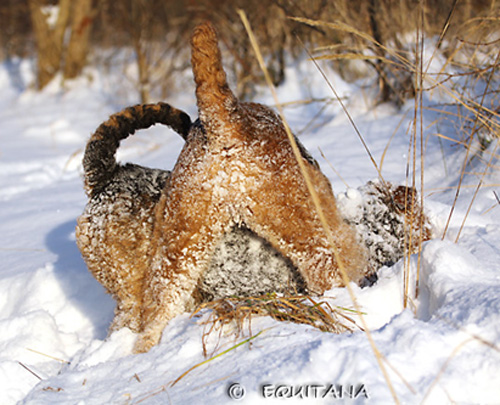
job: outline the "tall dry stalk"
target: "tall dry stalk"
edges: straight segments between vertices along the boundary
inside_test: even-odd
[[[388,388],[395,402],[399,405],[399,400],[396,393],[384,363],[384,358],[377,347],[368,327],[353,290],[350,285],[350,280],[341,256],[336,247],[334,240],[320,204],[317,194],[310,179],[299,149],[285,117],[274,86],[268,72],[256,40],[245,13],[241,9],[238,12],[246,30],[260,66],[264,74],[268,86],[271,92],[282,120],[296,159],[299,165],[301,173],[306,183],[310,196],[334,255],[340,271],[342,279],[361,322],[380,369],[383,375]]]

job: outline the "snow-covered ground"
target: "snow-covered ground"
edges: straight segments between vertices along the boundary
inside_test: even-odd
[[[85,78],[60,86],[56,81],[39,94],[29,88],[32,65],[27,61],[0,63],[0,404],[136,404],[305,403],[390,403],[394,400],[364,332],[340,335],[326,333],[304,325],[280,323],[269,318],[254,318],[247,335],[236,337],[229,329],[208,339],[208,354],[226,353],[193,369],[172,386],[184,372],[204,361],[202,343],[206,313],[200,319],[181,314],[166,327],[161,343],[147,354],[131,355],[135,335],[124,329],[106,338],[115,303],[87,270],[75,244],[74,227],[86,201],[82,186],[80,161],[87,137],[108,115],[136,101],[117,73],[111,77],[91,70],[92,80]],[[404,261],[380,271],[378,282],[372,288],[354,288],[398,399],[405,404],[429,403],[500,404],[500,207],[493,192],[500,187],[500,171],[492,171],[485,176],[458,243],[453,243],[485,166],[477,158],[465,177],[446,238],[440,239],[454,199],[465,149],[435,134],[456,137],[453,119],[440,120],[431,109],[423,115],[425,149],[425,206],[437,237],[425,243],[420,263],[420,293],[410,309],[402,309]],[[290,124],[330,178],[337,194],[376,178],[377,174],[352,126],[337,103],[333,103],[313,120],[323,104],[316,103],[286,108]],[[389,105],[372,106],[366,93],[330,72],[332,83],[343,96],[347,107],[376,161],[381,163],[385,180],[404,184],[408,157],[413,101],[398,110]],[[171,168],[183,143],[179,136],[159,126],[125,140],[118,157],[152,167]],[[281,102],[333,96],[311,63],[305,62],[289,70],[287,83],[278,90]],[[185,93],[167,101],[195,116],[194,87],[188,79]],[[353,307],[345,290],[335,289],[327,293],[339,305]],[[426,95],[426,105],[446,100],[438,93]],[[273,104],[265,88],[260,98]],[[417,257],[412,257],[409,268],[415,272]],[[488,160],[496,142],[482,156]],[[242,400],[230,398],[228,390],[236,397],[244,391]],[[232,348],[252,336],[253,340]]]

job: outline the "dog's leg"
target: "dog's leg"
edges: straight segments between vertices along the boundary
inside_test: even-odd
[[[158,343],[164,328],[171,319],[189,309],[193,302],[193,295],[202,271],[207,266],[211,251],[214,245],[214,240],[212,232],[201,234],[178,232],[166,230],[169,236],[178,241],[175,248],[162,246],[154,258],[152,270],[146,278],[142,307],[142,325],[138,340],[135,347],[135,352],[145,352]]]
[[[152,216],[152,209],[144,205],[134,213],[121,209],[121,217],[113,216],[107,212],[117,212],[121,208],[117,202],[111,202],[93,210],[93,215],[85,214],[79,217],[76,231],[77,243],[85,259],[89,269],[97,280],[101,283],[117,302],[114,319],[110,329],[110,333],[123,327],[127,327],[137,332],[140,324],[140,307],[139,301],[143,275],[146,270],[149,242],[152,232],[152,227],[147,217],[148,211]],[[118,201],[130,202],[129,198]],[[97,220],[100,226],[95,226]]]
[[[291,182],[275,182],[259,189],[259,197],[263,204],[253,208],[253,215],[245,218],[245,223],[261,237],[267,240],[286,257],[290,258],[301,274],[305,281],[309,292],[321,294],[326,290],[343,284],[335,254],[317,214],[308,192],[303,185],[300,173],[288,176]],[[354,230],[349,227],[338,214],[334,197],[328,182],[321,174],[311,170],[312,178],[337,251],[350,279],[357,282],[362,278],[366,271],[366,255],[364,249],[357,243]]]
[[[190,308],[193,303],[193,295],[201,274],[207,266],[211,255],[223,233],[223,225],[222,215],[210,211],[210,197],[205,202],[202,196],[196,194],[198,190],[193,191],[182,188],[178,194],[170,190],[171,194],[160,202],[156,221],[157,231],[153,236],[150,268],[144,279],[142,306],[142,319],[141,332],[135,347],[135,352],[146,352],[159,341],[164,328],[171,319]],[[186,199],[186,195],[193,196],[197,203]]]

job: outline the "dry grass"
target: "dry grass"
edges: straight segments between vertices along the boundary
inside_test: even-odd
[[[117,54],[104,58],[97,58],[105,48],[132,49],[141,71],[137,78],[129,78],[145,98],[149,90],[152,98],[167,98],[183,72],[186,60],[183,51],[188,43],[192,28],[201,20],[210,19],[217,25],[226,54],[225,58],[228,70],[238,84],[237,92],[240,97],[251,98],[257,85],[264,83],[262,73],[253,55],[243,28],[235,18],[237,9],[244,9],[255,32],[274,84],[278,86],[285,78],[286,55],[296,56],[303,51],[297,36],[311,48],[321,47],[336,49],[341,57],[334,62],[338,70],[349,76],[349,59],[362,58],[371,69],[377,71],[387,92],[384,96],[399,98],[398,89],[391,89],[392,75],[387,76],[383,69],[385,62],[394,63],[393,72],[402,72],[397,61],[387,57],[384,47],[396,50],[402,54],[410,50],[401,48],[402,36],[417,29],[419,12],[423,13],[425,20],[422,27],[429,35],[440,35],[443,31],[449,36],[480,25],[475,38],[483,38],[498,21],[491,11],[499,6],[492,0],[468,1],[438,0],[425,4],[421,12],[413,0],[339,0],[329,2],[322,0],[267,0],[139,0],[132,2],[125,0],[95,2],[88,19],[92,23],[90,60],[95,65],[116,65],[130,62],[130,58],[124,59]],[[0,4],[0,59],[18,56],[33,56],[33,33],[29,17],[28,0]],[[285,17],[297,17],[302,19],[355,27],[357,32],[346,30],[333,31],[320,25],[313,26],[287,21]],[[372,37],[376,41],[368,46],[357,33]],[[455,42],[450,44],[450,53],[464,44]],[[447,18],[448,22],[445,32],[442,25]]]
[[[500,93],[498,89],[500,81],[500,54],[497,49],[500,38],[500,7],[494,3],[477,11],[477,16],[454,1],[447,5],[443,2],[435,6],[444,10],[442,22],[429,16],[430,9],[422,3],[412,11],[414,23],[407,25],[407,29],[414,29],[414,44],[400,40],[407,31],[396,24],[389,30],[381,33],[376,30],[381,27],[389,28],[389,24],[381,18],[382,13],[373,16],[380,19],[373,21],[371,31],[354,19],[346,17],[334,22],[304,18],[293,18],[294,21],[327,32],[331,30],[346,41],[341,45],[335,42],[315,48],[315,60],[323,59],[347,64],[354,60],[361,61],[372,67],[377,76],[379,91],[377,102],[392,102],[402,107],[409,98],[414,100],[413,117],[410,130],[407,169],[407,184],[419,190],[424,207],[424,168],[426,140],[423,133],[433,129],[423,127],[423,112],[430,109],[439,116],[432,125],[436,128],[435,135],[464,148],[465,154],[457,185],[455,197],[442,237],[445,238],[460,195],[465,177],[470,177],[474,167],[471,163],[482,159],[485,169],[480,173],[474,173],[478,180],[476,189],[455,240],[457,242],[479,190],[483,187],[486,175],[496,168],[494,162],[498,155],[496,146],[487,147],[500,137]],[[436,91],[452,101],[428,106],[423,100],[431,100]],[[446,61],[438,72],[430,70],[432,63],[437,56]],[[422,226],[413,222],[413,218],[409,217],[408,226],[409,245],[413,244],[411,230]],[[406,275],[405,297],[410,296],[409,279],[409,260],[408,256]],[[439,127],[454,125],[455,133],[441,134]],[[435,48],[428,59],[429,46],[435,39]],[[382,179],[381,171],[372,157],[372,162]],[[353,122],[354,129],[364,144],[362,136]],[[386,8],[389,2],[380,0]]]
[[[440,32],[436,33],[438,39],[430,60],[425,60],[427,34],[425,12],[421,2],[417,8],[418,18],[413,49],[404,48],[398,41],[385,42],[346,23],[332,23],[299,19],[295,20],[309,25],[339,31],[356,39],[347,46],[339,47],[333,43],[333,48],[323,47],[317,50],[323,59],[347,61],[359,59],[374,67],[380,84],[379,102],[391,101],[402,107],[408,98],[414,100],[409,138],[407,169],[407,184],[420,189],[421,205],[424,206],[424,165],[427,139],[425,134],[432,131],[432,126],[436,127],[436,135],[465,149],[462,165],[455,188],[455,196],[442,237],[446,238],[450,223],[463,188],[472,186],[464,184],[464,179],[476,178],[477,184],[455,239],[457,243],[478,193],[484,186],[486,176],[497,169],[495,162],[499,157],[497,150],[500,137],[500,100],[498,91],[500,80],[500,54],[497,49],[500,38],[500,8],[491,6],[486,15],[476,18],[467,18],[459,24],[460,30],[450,31],[458,2],[454,2]],[[405,259],[403,295],[405,307],[411,303],[414,297],[418,297],[420,253],[417,262],[417,273],[415,281],[410,281],[410,258],[409,253]],[[432,105],[433,112],[438,114],[437,120],[429,127],[424,128],[424,112],[429,109],[426,105],[436,90],[445,95],[451,102]],[[408,245],[417,244],[421,252],[422,239],[414,240],[414,229],[422,228],[418,218],[409,215],[406,226],[408,230]],[[431,72],[430,66],[437,55],[446,59],[439,72]],[[456,133],[441,134],[439,128],[446,120],[456,126]],[[452,353],[449,360],[462,347],[458,346]],[[439,379],[441,371],[429,390],[430,391]],[[413,212],[413,207],[407,207],[409,212]]]
[[[278,321],[290,322],[312,326],[322,331],[336,333],[351,332],[358,328],[355,323],[348,315],[351,311],[345,308],[333,307],[327,301],[318,301],[310,296],[302,295],[279,295],[272,293],[261,296],[255,297],[233,297],[216,300],[201,304],[193,314],[193,316],[198,316],[201,310],[211,309],[210,315],[204,323],[207,327],[206,337],[220,327],[230,324],[236,327],[236,337],[241,335],[247,322],[250,328],[252,318],[256,316],[269,316]]]
[[[205,311],[209,311],[208,317],[202,321],[204,332],[202,337],[203,353],[205,360],[191,367],[169,384],[171,388],[192,371],[248,343],[249,344],[268,329],[262,329],[255,335],[252,331],[252,321],[253,317],[269,316],[278,321],[290,322],[312,326],[324,332],[338,333],[351,332],[358,328],[355,323],[347,314],[354,312],[345,308],[333,307],[326,301],[317,301],[311,297],[298,295],[280,295],[273,293],[257,297],[234,297],[219,299],[201,304],[193,313],[191,317],[201,317]],[[234,336],[235,341],[245,334],[250,336],[224,350],[220,351],[220,346],[222,335],[229,328]],[[212,349],[208,351],[208,340],[217,332],[217,341]],[[151,396],[163,391],[165,387],[160,391],[155,391]]]

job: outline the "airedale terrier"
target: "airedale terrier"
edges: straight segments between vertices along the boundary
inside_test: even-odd
[[[142,290],[140,335],[135,347],[136,352],[144,352],[157,343],[167,322],[185,310],[197,294],[198,286],[210,265],[211,257],[224,237],[236,229],[246,229],[268,242],[296,267],[309,293],[320,294],[334,286],[343,285],[335,255],[319,219],[281,119],[269,108],[260,104],[240,102],[229,88],[223,68],[215,30],[209,22],[196,27],[192,37],[192,66],[195,80],[199,120],[191,127],[184,146],[155,208],[154,228],[151,243],[151,261],[144,275]],[[301,145],[302,157],[319,198],[337,249],[351,280],[359,282],[367,273],[366,251],[356,240],[355,232],[339,215],[330,183],[312,158]]]
[[[149,250],[153,229],[154,209],[170,175],[169,171],[149,168],[128,163],[124,166],[115,161],[115,154],[121,140],[138,130],[159,123],[170,126],[185,139],[191,126],[190,118],[184,113],[164,103],[133,106],[113,115],[99,127],[88,143],[83,160],[85,187],[89,200],[82,215],[78,219],[76,230],[76,242],[89,269],[117,302],[114,320],[109,332],[125,327],[139,332],[143,277],[149,267]],[[212,255],[209,265],[198,285],[193,304],[234,295],[243,296],[256,296],[271,292],[295,291],[301,293],[306,290],[303,281],[291,262],[277,251],[266,241],[242,226],[227,234]]]
[[[158,169],[152,169],[132,164],[121,165],[116,162],[115,154],[121,140],[140,129],[147,128],[157,123],[161,123],[169,126],[185,138],[191,126],[191,120],[188,115],[164,103],[130,107],[119,113],[112,116],[98,128],[87,143],[83,161],[85,189],[89,199],[83,214],[77,219],[76,238],[77,244],[89,269],[95,277],[117,301],[116,315],[111,330],[127,327],[138,332],[142,295],[141,283],[149,262],[148,256],[153,227],[154,209],[164,188],[170,172]]]
[[[305,291],[314,295],[343,284],[333,249],[321,224],[280,117],[265,105],[239,102],[228,86],[215,31],[209,22],[196,27],[192,37],[192,64],[195,81],[199,118],[193,124],[186,114],[165,104],[133,108],[112,117],[97,130],[88,143],[84,159],[85,183],[90,200],[84,213],[78,220],[77,242],[91,272],[117,300],[117,311],[111,330],[126,326],[140,333],[134,351],[144,352],[157,343],[167,322],[202,300],[233,295],[247,295],[275,291]],[[156,120],[170,126],[184,137],[186,142],[171,173],[128,164],[123,166],[116,163],[114,155],[120,141],[136,129],[151,126]],[[357,240],[354,230],[339,215],[330,183],[306,149],[297,140],[306,167],[320,201],[338,252],[351,280],[359,283],[369,272],[366,249]]]

